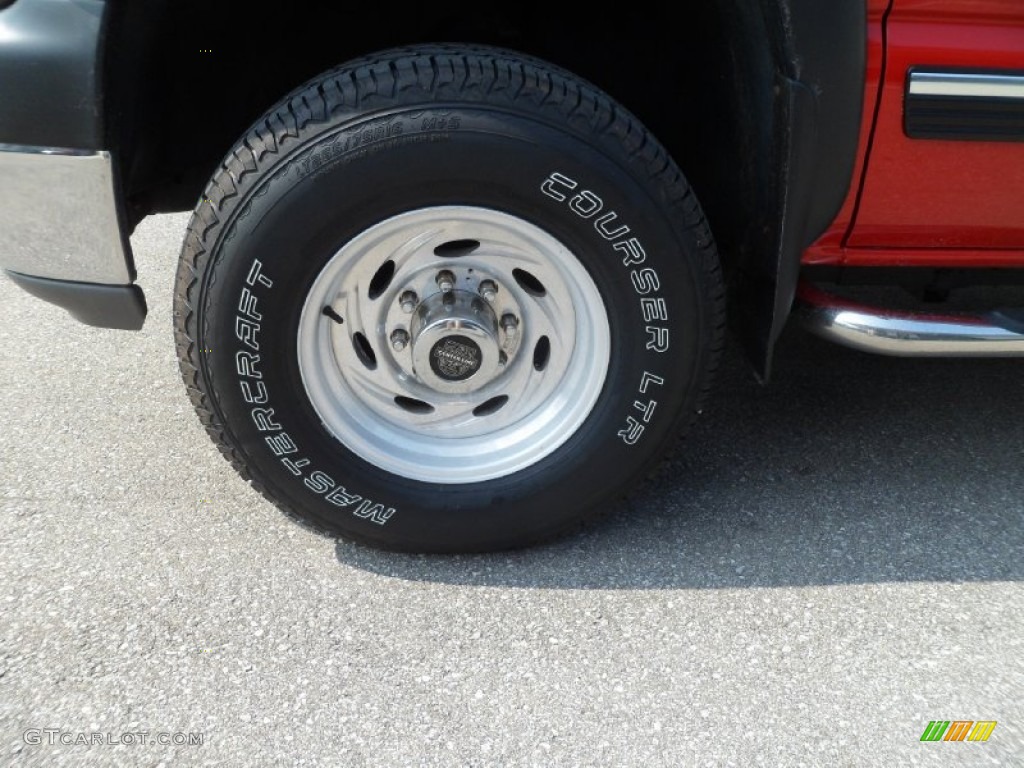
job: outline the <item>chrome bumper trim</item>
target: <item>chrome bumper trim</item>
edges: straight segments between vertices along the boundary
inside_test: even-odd
[[[854,303],[802,284],[798,292],[796,315],[801,325],[814,334],[839,344],[863,351],[892,356],[913,357],[1024,357],[1024,329],[1005,327],[997,313],[977,314],[938,314],[897,311]]]
[[[28,275],[61,280],[109,284],[128,284],[134,281],[129,247],[121,231],[115,194],[112,160],[110,152],[0,144],[0,268]]]

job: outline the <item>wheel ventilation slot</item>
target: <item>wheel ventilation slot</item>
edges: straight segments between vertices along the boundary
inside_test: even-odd
[[[371,280],[368,291],[368,297],[372,300],[376,299],[383,294],[390,284],[394,276],[396,270],[396,266],[393,260],[388,260],[376,271]]]
[[[480,245],[479,241],[471,239],[462,239],[447,242],[437,246],[434,250],[434,255],[443,258],[459,258],[467,255],[478,249]]]
[[[478,406],[472,411],[473,415],[479,417],[491,415],[500,409],[507,403],[509,399],[507,395],[501,395],[490,399]]]
[[[532,274],[524,270],[518,268],[513,270],[513,276],[516,281],[523,290],[530,295],[536,297],[542,297],[546,295],[546,290],[543,284]]]
[[[428,414],[433,412],[434,408],[428,403],[414,398],[403,396],[396,396],[394,399],[395,404],[407,411],[416,414]]]
[[[352,337],[354,350],[362,363],[369,369],[374,370],[377,366],[376,356],[370,344],[365,335],[360,332],[355,332]]]
[[[538,341],[534,349],[533,360],[533,365],[536,371],[543,371],[546,367],[548,363],[550,355],[550,342],[547,336],[542,336]]]

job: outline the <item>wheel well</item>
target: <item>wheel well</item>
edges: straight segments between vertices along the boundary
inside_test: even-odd
[[[340,9],[299,1],[279,5],[272,15],[243,13],[231,4],[185,1],[142,3],[124,1],[113,5],[105,46],[107,138],[116,155],[132,225],[150,212],[191,210],[216,165],[248,126],[286,93],[331,66],[386,47],[424,42],[462,41],[503,46],[544,58],[591,80],[634,112],[667,147],[692,182],[726,253],[744,240],[742,230],[758,231],[770,206],[762,198],[768,185],[756,183],[759,170],[750,157],[770,158],[770,137],[749,128],[771,119],[771,52],[755,2],[707,3],[692,13],[685,29],[676,28],[668,11],[653,10],[616,19],[576,20],[570,29],[529,4],[468,13],[455,3],[388,17],[386,24],[372,23]]]

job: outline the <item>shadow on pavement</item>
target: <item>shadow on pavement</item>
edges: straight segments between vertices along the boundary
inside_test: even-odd
[[[734,343],[730,346],[706,414],[657,476],[625,500],[620,509],[568,538],[529,550],[478,556],[419,556],[387,554],[339,542],[336,555],[341,563],[388,577],[466,585],[566,589],[645,589],[761,587],[888,582],[1021,580],[1024,575],[1024,360],[911,360],[877,357],[843,349],[790,329],[779,346],[774,383],[763,388],[754,381]]]

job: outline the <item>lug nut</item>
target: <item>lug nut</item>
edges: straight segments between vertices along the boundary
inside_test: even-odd
[[[517,330],[519,322],[515,315],[507,313],[501,317],[501,325],[505,333],[508,338],[514,338],[517,334]]]
[[[455,276],[450,270],[443,270],[438,273],[436,280],[437,284],[441,291],[446,293],[452,291],[455,286]]]
[[[493,302],[496,298],[498,287],[494,281],[488,280],[483,280],[479,286],[479,292],[482,297],[489,302]]]
[[[390,337],[393,350],[400,353],[408,345],[409,339],[409,334],[403,329],[399,328],[392,332],[391,337]]]
[[[402,311],[408,314],[413,312],[418,302],[417,294],[413,291],[409,290],[402,293],[400,297],[400,304]]]

